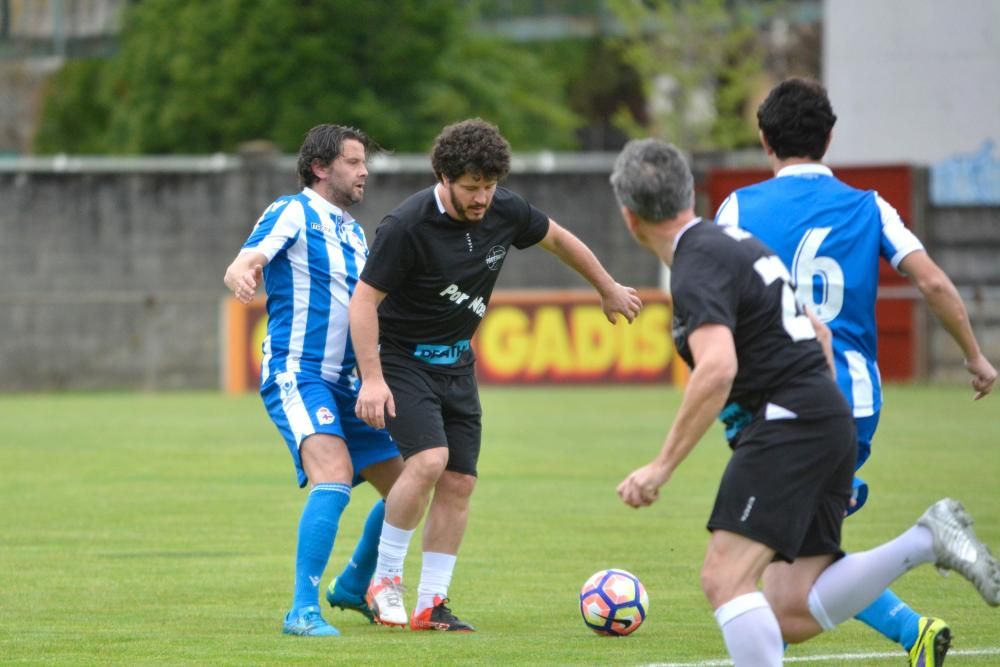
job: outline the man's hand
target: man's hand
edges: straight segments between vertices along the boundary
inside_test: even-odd
[[[254,299],[257,289],[263,282],[263,268],[268,262],[267,257],[260,252],[244,250],[236,257],[226,270],[224,277],[224,284],[242,304],[248,304]]]
[[[619,484],[617,488],[618,495],[624,502],[632,507],[637,508],[650,505],[658,499],[660,487],[667,482],[669,474],[663,466],[658,464],[654,461],[634,471]]]
[[[635,288],[624,286],[615,282],[612,287],[601,294],[603,312],[610,323],[615,324],[617,320],[617,314],[623,315],[629,323],[632,323],[642,307],[642,303]]]
[[[970,360],[965,360],[965,367],[972,376],[971,384],[976,393],[973,400],[979,400],[991,392],[997,377],[997,371],[982,354]]]
[[[243,271],[231,278],[227,276],[226,283],[234,293],[235,297],[243,304],[249,304],[254,298],[258,287],[263,279],[263,266],[259,264],[255,264],[247,270]]]
[[[394,418],[396,413],[392,394],[384,379],[365,379],[361,386],[355,408],[356,415],[366,423],[374,428],[381,429],[385,428],[386,414]]]

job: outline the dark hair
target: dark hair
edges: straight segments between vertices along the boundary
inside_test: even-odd
[[[479,118],[462,121],[446,126],[435,140],[431,156],[432,168],[439,181],[443,176],[452,181],[467,173],[477,176],[501,180],[507,176],[510,170],[510,146],[497,127]]]
[[[816,81],[800,78],[790,78],[778,84],[761,104],[757,110],[758,125],[764,137],[778,158],[808,157],[813,160],[820,160],[825,152],[831,131],[837,119],[824,87]]]
[[[318,180],[312,170],[312,165],[315,160],[319,161],[322,166],[327,166],[341,154],[342,147],[344,140],[349,139],[357,140],[364,146],[366,158],[379,149],[377,145],[362,131],[352,127],[330,124],[322,124],[314,127],[307,132],[298,154],[297,169],[300,186],[309,186]]]
[[[649,138],[629,140],[616,159],[610,181],[619,204],[627,208],[648,223],[657,223],[676,218],[679,213],[693,207],[694,182],[692,174],[684,157],[676,147],[660,140]]]

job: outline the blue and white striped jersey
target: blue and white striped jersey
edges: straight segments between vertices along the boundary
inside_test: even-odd
[[[855,417],[870,417],[880,409],[882,400],[880,378],[876,361],[877,333],[875,315],[880,255],[896,268],[906,255],[924,248],[922,244],[904,225],[895,209],[874,192],[855,189],[838,180],[827,166],[812,163],[786,166],[772,179],[734,191],[721,205],[716,215],[717,224],[738,226],[748,231],[772,248],[789,269],[798,299],[809,307],[832,331],[838,384],[851,405]]]
[[[368,251],[363,229],[351,216],[307,187],[300,194],[280,197],[264,211],[242,249],[260,252],[269,259],[264,271],[268,321],[261,371],[262,384],[272,375],[285,371],[317,375],[328,381],[345,383],[354,372],[356,361],[348,330],[348,305],[367,257]]]

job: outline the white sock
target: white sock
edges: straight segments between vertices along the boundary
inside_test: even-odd
[[[447,595],[457,556],[451,554],[432,552],[423,552],[422,570],[418,588],[418,599],[415,612],[434,606],[434,596],[444,599]]]
[[[820,574],[809,594],[809,608],[819,625],[827,631],[853,617],[868,606],[895,580],[911,569],[921,564],[934,561],[933,537],[930,531],[922,526],[914,526],[893,540],[865,552],[852,553],[834,563]]]
[[[718,608],[714,613],[729,653],[735,667],[782,667],[784,648],[779,624],[763,593],[755,592],[736,597]]]
[[[385,577],[393,578],[397,576],[402,578],[404,562],[408,551],[409,543],[416,529],[406,530],[395,527],[384,521],[378,549],[378,558],[375,573],[375,579],[379,580]]]

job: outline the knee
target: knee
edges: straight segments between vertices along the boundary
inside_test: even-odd
[[[408,459],[405,464],[405,473],[409,476],[418,480],[421,485],[429,489],[438,483],[444,472],[448,462],[448,450],[445,446],[422,451]]]
[[[471,496],[475,487],[477,479],[475,476],[446,470],[438,481],[436,489],[436,495],[443,495],[457,502],[467,502]]]

